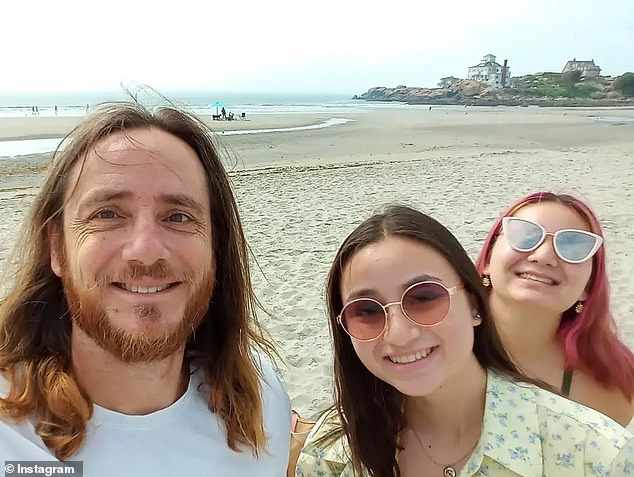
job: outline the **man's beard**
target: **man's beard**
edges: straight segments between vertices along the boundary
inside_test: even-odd
[[[67,266],[61,275],[66,298],[73,323],[101,347],[125,363],[145,363],[159,361],[173,354],[183,347],[204,318],[209,306],[214,286],[214,273],[212,269],[207,270],[196,280],[190,275],[179,277],[175,274],[161,261],[151,266],[128,266],[115,281],[122,283],[133,281],[135,277],[146,277],[156,279],[168,278],[172,281],[178,281],[191,287],[192,293],[185,308],[184,314],[179,323],[166,330],[161,334],[152,335],[139,332],[132,332],[116,327],[109,317],[103,298],[103,291],[114,282],[109,278],[103,279],[88,289],[76,281]],[[157,305],[138,305],[134,310],[139,319],[148,321],[160,318],[161,312]]]

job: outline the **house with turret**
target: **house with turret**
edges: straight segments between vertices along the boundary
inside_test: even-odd
[[[496,62],[496,55],[489,54],[484,56],[481,62],[477,65],[468,67],[468,78],[471,79],[487,83],[497,88],[510,87],[511,85],[511,79],[510,68],[508,67],[507,60],[504,60],[504,66]]]

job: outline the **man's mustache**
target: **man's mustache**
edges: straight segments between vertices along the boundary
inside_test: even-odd
[[[165,260],[160,260],[150,265],[138,264],[128,264],[114,275],[105,276],[100,279],[96,285],[98,287],[104,287],[114,283],[125,283],[136,280],[140,278],[148,278],[172,283],[177,282],[184,282],[189,284],[194,283],[193,274],[185,272],[178,272],[168,265]]]

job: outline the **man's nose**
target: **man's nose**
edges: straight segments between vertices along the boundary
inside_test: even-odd
[[[155,264],[158,260],[164,260],[169,258],[169,250],[165,243],[165,240],[160,225],[154,217],[150,216],[141,216],[136,218],[123,251],[123,259],[127,261],[135,261],[147,265]]]

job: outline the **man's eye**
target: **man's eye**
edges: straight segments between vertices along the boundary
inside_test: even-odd
[[[116,213],[114,211],[110,210],[102,210],[95,214],[95,218],[102,219],[112,219],[117,217]]]
[[[189,216],[183,213],[174,213],[169,216],[169,221],[174,222],[180,223],[184,223],[190,221],[191,219]]]

